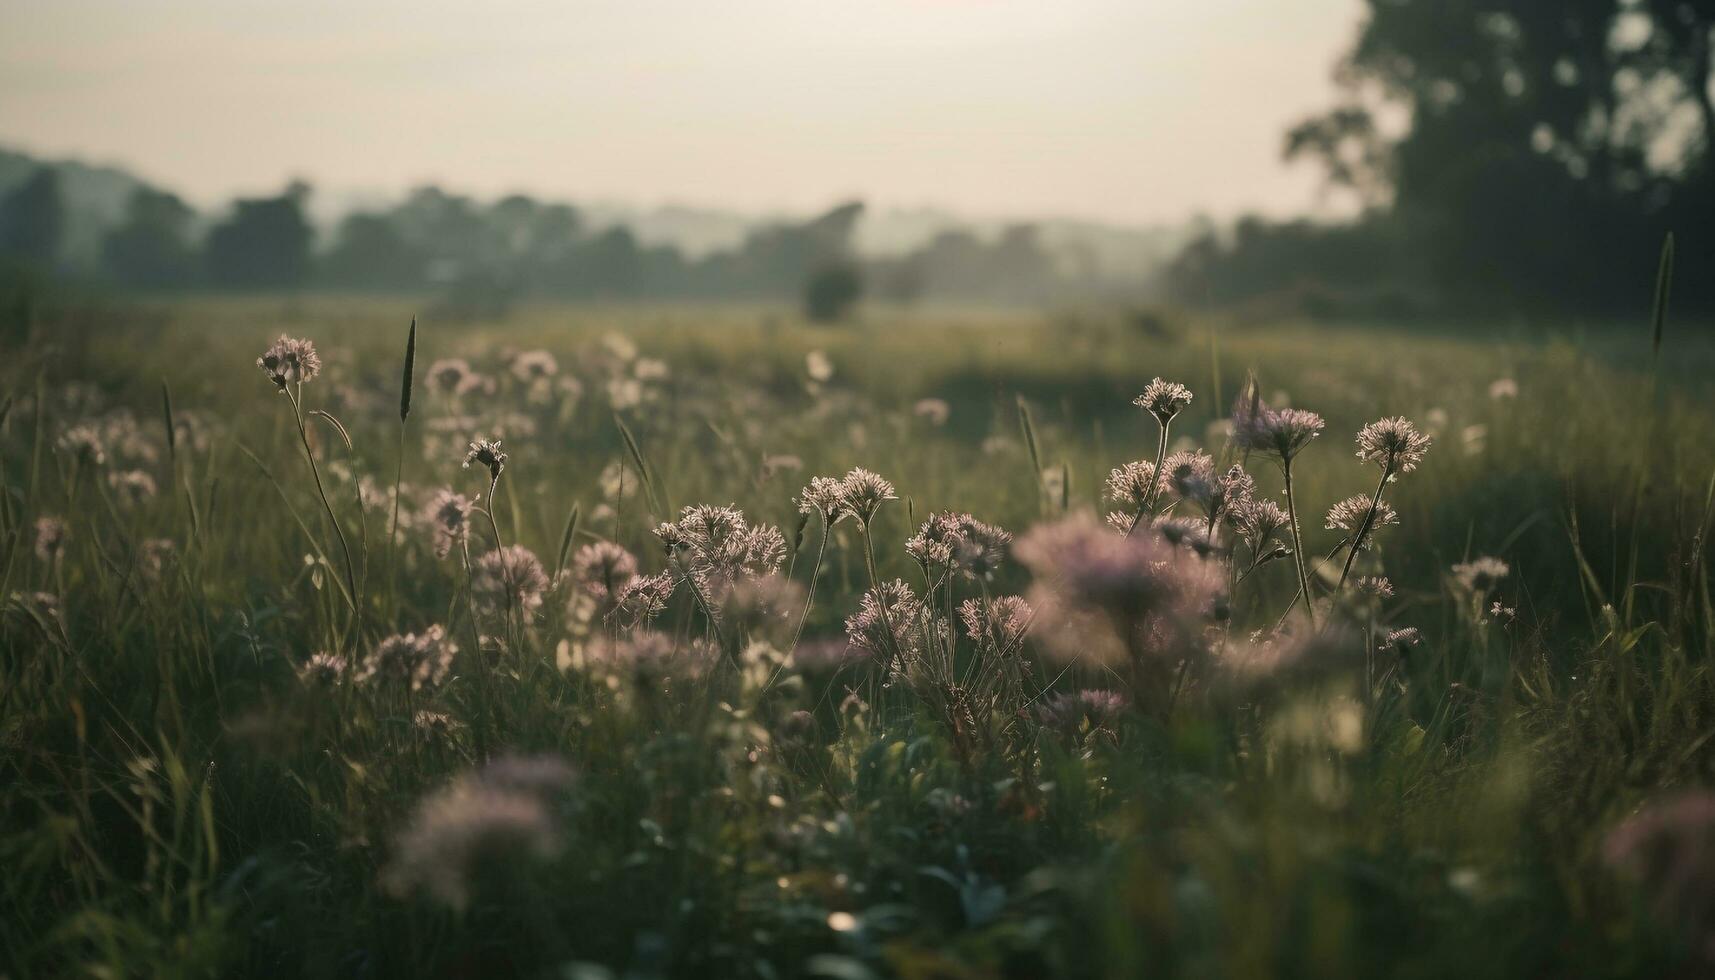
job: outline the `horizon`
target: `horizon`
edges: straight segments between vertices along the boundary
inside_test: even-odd
[[[317,190],[317,212],[358,201],[395,199],[425,183],[488,200],[512,193],[639,211],[675,208],[761,217],[815,213],[843,200],[862,199],[876,212],[938,211],[969,222],[1073,221],[1128,228],[1177,227],[1194,218],[1337,214],[1312,168],[1285,166],[1278,151],[1284,126],[1332,98],[1330,68],[1356,22],[1356,0],[1317,0],[1312,11],[1284,11],[1258,0],[1222,0],[1191,10],[1144,11],[1101,0],[1049,15],[1021,3],[892,2],[859,12],[757,1],[741,16],[713,16],[695,5],[665,4],[645,9],[608,4],[522,16],[523,4],[482,19],[386,3],[345,10],[174,0],[145,9],[103,0],[61,5],[28,0],[0,16],[0,139],[32,155],[120,168],[208,210],[235,196],[268,195],[298,177]],[[1249,96],[1261,83],[1270,99]]]

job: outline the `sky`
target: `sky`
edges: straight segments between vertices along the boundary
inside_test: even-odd
[[[276,190],[294,176],[339,194],[394,194],[429,181],[482,197],[522,190],[545,197],[804,213],[853,196],[877,206],[943,208],[977,217],[1070,217],[1128,224],[1178,222],[1197,212],[1223,219],[1251,209],[1279,216],[1324,208],[1313,168],[1280,162],[1283,129],[1335,98],[1330,69],[1357,26],[1360,0],[564,0],[560,2],[411,0],[5,0],[0,5],[0,146],[125,166],[202,204]]]

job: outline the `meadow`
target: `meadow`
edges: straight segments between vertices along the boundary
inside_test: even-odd
[[[1101,313],[874,312],[838,328],[753,308],[537,306],[498,322],[436,323],[396,300],[335,297],[96,301],[41,311],[30,334],[5,340],[0,694],[0,976],[1117,977],[1695,976],[1715,967],[1715,685],[1707,545],[1715,480],[1715,346],[1693,325],[1617,324],[1403,328]]]

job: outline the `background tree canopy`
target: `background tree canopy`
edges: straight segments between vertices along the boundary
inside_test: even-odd
[[[1481,311],[1578,309],[1605,312],[1634,308],[1646,289],[1664,233],[1674,229],[1687,268],[1709,260],[1715,190],[1710,172],[1715,125],[1711,48],[1715,0],[1367,0],[1367,16],[1336,74],[1346,95],[1341,103],[1286,133],[1284,156],[1319,162],[1333,187],[1357,196],[1364,212],[1345,226],[1243,222],[1232,236],[1204,235],[1173,264],[1171,279],[1180,296],[1234,302],[1289,288],[1409,306]],[[1675,302],[1705,310],[1715,306],[1715,289],[1706,277],[1682,277]]]

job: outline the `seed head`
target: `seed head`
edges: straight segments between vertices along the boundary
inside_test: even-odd
[[[831,518],[837,519],[843,512],[843,503],[845,491],[845,484],[843,480],[829,477],[814,477],[807,486],[802,489],[797,500],[799,512],[808,515],[813,513],[819,515],[825,522]]]
[[[582,547],[574,554],[571,565],[573,578],[581,592],[604,608],[609,608],[621,589],[637,575],[638,565],[636,558],[626,549],[612,541],[599,541]]]
[[[975,578],[986,578],[993,574],[1012,538],[1011,534],[1000,527],[977,520],[969,514],[941,513],[932,515],[921,527],[918,534],[907,540],[905,548],[908,555],[927,567],[938,570],[957,570]]]
[[[854,468],[842,479],[841,516],[851,516],[861,524],[868,524],[883,501],[898,499],[895,490],[891,483],[877,474],[862,468]]]
[[[1466,592],[1479,597],[1487,596],[1491,592],[1510,574],[1510,566],[1503,560],[1490,556],[1481,556],[1469,562],[1454,564],[1451,569],[1456,584]]]
[[[490,440],[480,437],[470,442],[463,465],[467,470],[474,463],[489,470],[491,481],[497,481],[504,469],[508,456],[501,448],[501,439]]]
[[[290,338],[282,335],[258,357],[257,364],[282,391],[289,385],[301,384],[312,380],[320,370],[321,362],[313,344],[309,340]]]
[[[448,637],[443,627],[434,625],[420,633],[408,633],[389,636],[375,646],[353,678],[359,683],[385,683],[408,684],[413,691],[439,685],[448,675],[457,647]]]
[[[1430,437],[1419,432],[1410,421],[1402,417],[1380,419],[1363,426],[1357,437],[1357,456],[1360,460],[1376,464],[1390,474],[1412,472],[1424,457],[1431,443]]]
[[[1228,520],[1254,554],[1260,554],[1266,550],[1265,546],[1288,525],[1288,516],[1285,510],[1272,500],[1251,496],[1238,501],[1229,512]]]
[[[474,501],[448,488],[442,488],[434,494],[424,512],[424,521],[433,530],[435,553],[438,558],[445,558],[454,547],[461,546],[468,540],[470,521]]]
[[[1156,470],[1154,462],[1140,460],[1126,463],[1111,470],[1105,485],[1106,496],[1135,513],[1142,510],[1149,499],[1156,482]]]
[[[1164,460],[1161,471],[1163,485],[1173,490],[1181,499],[1188,500],[1201,506],[1206,506],[1213,491],[1214,477],[1214,461],[1209,455],[1200,451],[1184,451],[1171,454]]]
[[[345,677],[347,662],[344,657],[325,652],[319,652],[312,655],[297,671],[300,680],[308,687],[325,689],[338,685]]]
[[[41,561],[51,563],[62,553],[67,536],[67,528],[65,522],[58,517],[44,516],[36,519],[34,526],[35,530],[35,553]]]
[[[959,606],[959,615],[968,636],[986,649],[1004,652],[1014,651],[1028,630],[1034,614],[1028,602],[1020,596],[1002,596],[990,599],[967,599]]]
[[[1398,524],[1398,517],[1392,506],[1385,501],[1375,501],[1373,517],[1371,516],[1372,498],[1364,495],[1356,495],[1337,502],[1331,507],[1326,518],[1326,528],[1356,533],[1368,526],[1364,533],[1364,540],[1358,543],[1360,549],[1367,549],[1373,544],[1375,532],[1383,527]]]
[[[1143,393],[1134,399],[1134,403],[1146,409],[1164,427],[1192,401],[1193,396],[1190,390],[1182,384],[1165,381],[1158,376],[1147,385]]]
[[[1263,404],[1257,391],[1252,387],[1243,394],[1235,407],[1232,420],[1234,441],[1243,449],[1274,455],[1283,460],[1289,460],[1322,431],[1326,424],[1322,417],[1313,412],[1291,408],[1275,409]]]
[[[921,606],[910,587],[903,581],[897,579],[866,591],[861,601],[860,610],[846,619],[847,637],[851,644],[885,660],[898,656],[911,661],[920,646],[916,625]]]
[[[472,590],[479,605],[491,612],[512,608],[523,612],[527,617],[541,607],[544,594],[551,584],[539,559],[527,548],[521,545],[513,545],[485,554],[477,560],[473,573]]]

